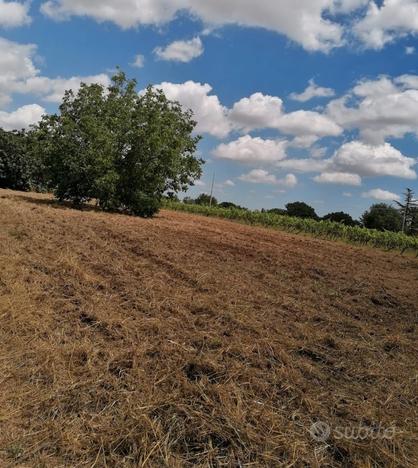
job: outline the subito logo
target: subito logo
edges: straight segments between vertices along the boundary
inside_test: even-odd
[[[309,433],[314,440],[319,442],[323,442],[327,441],[329,437],[331,432],[331,428],[330,427],[327,423],[320,421],[319,421],[311,425]]]

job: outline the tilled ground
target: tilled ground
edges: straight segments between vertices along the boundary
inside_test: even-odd
[[[52,203],[46,196],[0,190],[0,466],[363,466],[418,467],[418,348],[418,259],[213,219],[163,211],[153,221],[97,211],[76,211]],[[310,432],[312,424],[322,422],[330,427],[329,437],[318,424],[316,438]]]

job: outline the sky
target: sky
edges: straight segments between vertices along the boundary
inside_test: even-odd
[[[304,201],[314,207],[319,215],[343,210],[358,218],[372,203],[392,203],[409,187],[418,191],[418,0],[158,0],[48,0],[16,1],[0,0],[0,127],[9,130],[27,128],[38,121],[44,113],[56,113],[65,89],[78,89],[80,82],[108,84],[117,65],[138,82],[138,92],[150,84],[163,90],[168,97],[193,110],[197,124],[196,131],[203,136],[198,154],[206,161],[202,178],[186,195],[191,196],[209,192],[215,177],[214,194],[219,201],[231,201],[254,209],[282,207],[293,201]]]

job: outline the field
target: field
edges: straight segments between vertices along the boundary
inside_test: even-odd
[[[195,215],[164,210],[152,221],[89,209],[78,211],[53,203],[48,196],[0,190],[0,466],[45,467],[165,466],[410,467],[418,467],[418,338],[418,259],[410,256]],[[311,437],[311,425],[322,421],[330,427],[329,437]]]
[[[216,206],[212,207],[171,201],[167,201],[166,205],[169,209],[238,221],[250,225],[263,226],[295,233],[305,233],[319,238],[344,241],[352,244],[369,246],[388,250],[397,250],[401,252],[415,254],[418,258],[418,237],[396,232],[374,230],[358,226],[347,226],[341,223],[320,220],[304,219],[274,214],[266,212],[254,211],[232,208],[223,208]]]

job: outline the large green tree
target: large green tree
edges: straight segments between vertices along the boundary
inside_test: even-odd
[[[315,211],[314,208],[303,202],[294,202],[286,204],[287,215],[291,216],[303,218],[318,219],[318,216]]]
[[[191,112],[183,110],[179,103],[168,100],[162,91],[149,87],[140,96],[136,91],[136,81],[127,79],[123,72],[118,72],[107,89],[97,84],[90,85],[82,84],[77,94],[70,91],[66,92],[58,114],[45,116],[32,133],[33,149],[42,155],[51,185],[58,199],[71,201],[77,205],[94,198],[105,209],[124,209],[142,216],[151,216],[159,209],[163,195],[167,191],[174,193],[184,190],[201,174],[202,160],[196,158],[195,153],[200,137],[192,135],[196,124]]]
[[[402,217],[398,210],[391,206],[383,203],[373,205],[362,215],[361,221],[366,228],[375,229],[382,231],[392,231],[396,232],[401,231],[402,227]]]

